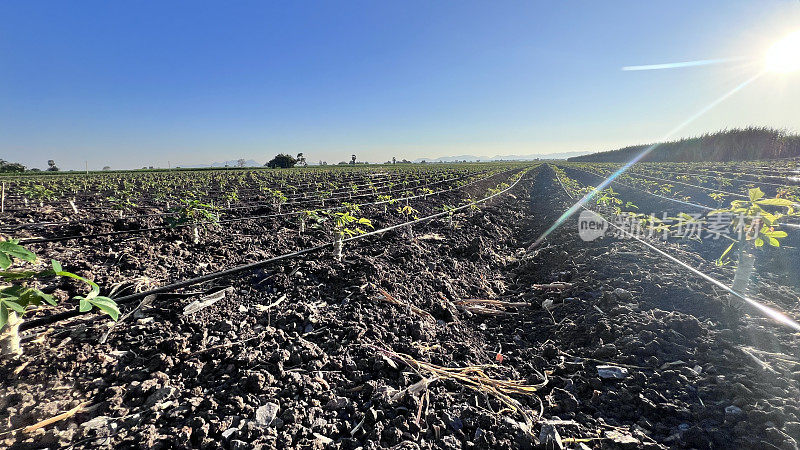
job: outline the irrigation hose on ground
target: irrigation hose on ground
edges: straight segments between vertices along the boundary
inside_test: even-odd
[[[787,184],[772,183],[764,181],[757,180],[746,180],[735,178],[718,175],[714,176],[711,175],[686,172],[663,171],[663,173],[679,176],[685,176],[701,178],[723,179],[728,180],[732,180],[741,183],[749,184],[752,183],[758,183],[762,185],[787,188],[785,187],[792,187]],[[715,173],[728,173],[724,172],[712,171]],[[642,169],[645,170],[651,170],[649,169]],[[752,176],[757,176],[755,175],[749,175]]]
[[[146,291],[125,296],[114,299],[117,304],[122,305],[144,298],[149,295],[169,292],[201,283],[259,268],[275,262],[304,255],[334,246],[335,242],[328,242],[305,249],[251,263],[240,265],[232,268],[169,284]],[[442,212],[370,232],[344,239],[341,242],[348,242],[385,233],[389,231],[445,216],[481,204],[506,193],[517,186],[529,169],[522,169],[522,172],[515,182],[505,189],[484,198],[455,208],[449,211]],[[47,325],[83,314],[76,309],[37,319],[27,320],[21,324],[20,331],[28,330],[33,328]]]
[[[762,302],[752,299],[728,286],[724,283],[706,274],[644,240],[620,227],[604,218],[608,224],[614,227],[627,236],[634,239],[640,243],[695,275],[713,284],[747,303],[772,319],[796,331],[800,331],[800,325],[795,321],[781,312],[767,306]],[[565,193],[574,199],[563,184],[557,173],[555,174],[558,181]],[[599,214],[582,204],[581,208],[594,213]]]
[[[7,232],[38,227],[59,226],[77,224],[95,224],[99,222],[107,222],[119,220],[124,220],[172,216],[177,214],[173,212],[162,212],[164,213],[143,214],[109,218],[90,219],[70,220],[58,222],[42,222],[17,224],[5,230]],[[332,201],[376,195],[384,195],[406,190],[406,188],[398,188],[385,191],[378,191],[347,196],[333,196],[321,200],[328,201]],[[266,202],[250,202],[243,205],[227,208],[220,208],[221,211],[229,211],[253,209],[272,206],[274,203]],[[430,186],[462,180],[466,178],[482,175],[490,171],[486,170],[457,177],[450,178],[433,182],[425,186]],[[322,201],[317,198],[306,198],[301,201],[284,203],[283,205],[293,205],[297,204]],[[318,193],[321,191],[315,191],[310,194]],[[283,214],[275,214],[279,216]]]
[[[675,199],[650,192],[646,189],[626,184],[615,179],[610,182],[632,189],[660,198],[692,207],[709,211],[713,211],[717,209],[701,205],[686,201]],[[788,223],[782,223],[779,225],[794,229],[800,229],[800,224]],[[577,170],[590,175],[602,178],[603,176],[594,173],[568,166],[569,169]],[[737,194],[727,194],[731,195],[749,198],[745,196]],[[668,182],[672,180],[664,180]],[[693,184],[688,186],[694,186]]]
[[[195,226],[191,223],[170,226],[166,226],[148,227],[135,229],[80,235],[60,236],[48,238],[36,238],[20,239],[20,244],[31,244],[66,241],[71,240],[142,233],[183,228]],[[508,172],[514,169],[509,170],[475,180],[464,185],[426,194],[421,194],[389,200],[364,203],[355,206],[371,206],[402,201],[412,200],[445,193],[464,188],[488,179]],[[218,224],[241,222],[244,221],[280,217],[302,214],[305,211],[291,211],[291,212],[262,215],[240,217],[236,218],[218,220]],[[328,208],[316,209],[313,211],[330,211],[346,208],[343,206],[339,206]]]

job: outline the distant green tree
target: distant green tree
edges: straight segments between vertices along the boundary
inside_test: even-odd
[[[289,168],[294,167],[297,162],[297,159],[287,154],[278,154],[265,165],[271,168]]]
[[[25,167],[21,164],[17,163],[13,163],[0,159],[0,173],[16,173],[25,171]]]

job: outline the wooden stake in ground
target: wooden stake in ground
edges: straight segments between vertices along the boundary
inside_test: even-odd
[[[5,182],[2,182],[2,188],[0,194],[0,213],[4,212],[5,194]]]

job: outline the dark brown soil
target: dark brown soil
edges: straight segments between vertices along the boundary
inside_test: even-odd
[[[727,296],[634,242],[609,239],[586,243],[579,239],[574,217],[535,249],[526,250],[569,204],[551,169],[545,165],[529,173],[510,195],[503,195],[479,211],[457,215],[454,229],[445,220],[418,225],[411,240],[400,231],[347,244],[343,263],[335,263],[328,252],[281,263],[238,277],[191,289],[198,292],[233,285],[234,294],[193,315],[182,316],[183,307],[198,297],[164,295],[115,327],[105,345],[97,342],[109,325],[108,321],[80,319],[31,332],[21,360],[0,362],[0,432],[31,425],[83,404],[88,406],[73,416],[28,434],[17,432],[0,436],[0,446],[19,448],[65,447],[164,448],[525,448],[541,446],[542,429],[555,428],[569,447],[638,448],[796,448],[800,433],[800,367],[796,335],[748,310],[730,306]],[[105,284],[136,275],[167,282],[312,245],[326,238],[320,234],[297,238],[295,228],[278,222],[243,225],[219,237],[210,233],[198,247],[167,233],[124,241],[100,238],[95,249],[79,252],[65,245],[47,244],[38,251],[68,261]],[[448,367],[493,364],[489,376],[537,384],[547,380],[537,397],[513,396],[527,409],[545,412],[530,434],[523,429],[521,416],[507,409],[494,397],[452,380],[435,380],[427,387],[427,402],[420,409],[421,395],[392,396],[422,379],[412,368],[385,358],[377,348],[404,353],[416,359]],[[477,315],[454,305],[465,298],[496,299],[526,303],[500,316]],[[797,294],[764,275],[757,286],[782,310],[797,302]],[[731,274],[702,262],[692,244],[669,244],[669,252],[721,278]],[[433,315],[434,321],[379,298],[378,288]],[[601,379],[596,366],[608,364],[628,368],[627,376],[618,380]],[[453,199],[433,198],[416,207],[425,215]],[[566,290],[541,290],[534,286],[559,281],[570,283]],[[499,180],[474,188],[476,197]],[[398,220],[377,218],[376,228]],[[265,309],[285,295],[285,301]]]

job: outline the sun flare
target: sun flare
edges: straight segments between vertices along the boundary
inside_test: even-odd
[[[787,36],[774,44],[768,51],[766,55],[766,67],[770,72],[785,73],[793,72],[800,69],[800,30]]]

